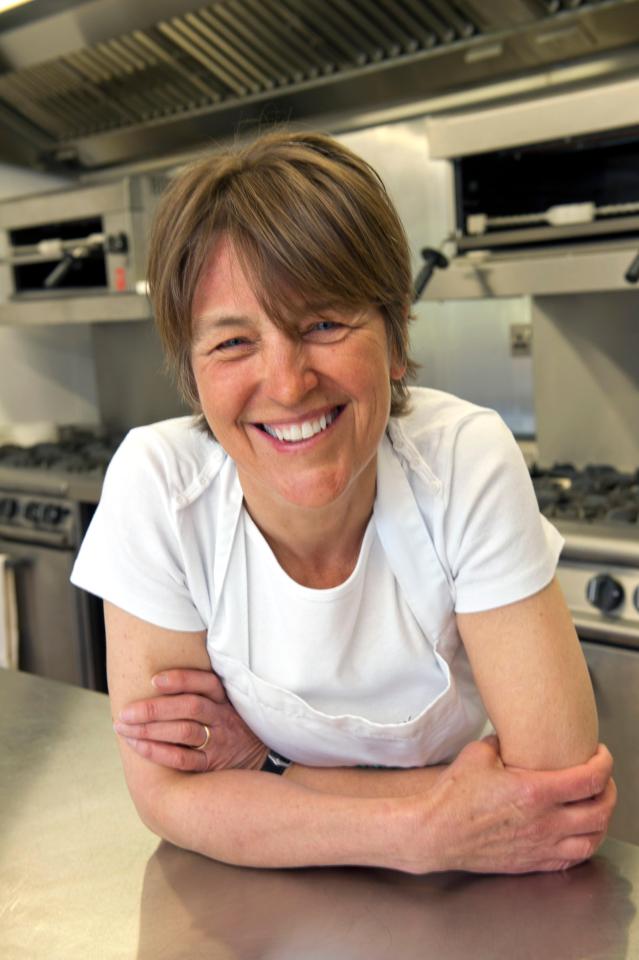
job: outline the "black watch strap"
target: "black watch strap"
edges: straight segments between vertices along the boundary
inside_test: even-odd
[[[265,760],[261,768],[261,771],[274,773],[281,775],[291,765],[291,761],[284,757],[274,751],[269,751]]]

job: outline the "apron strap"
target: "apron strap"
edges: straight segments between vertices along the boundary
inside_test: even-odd
[[[389,438],[385,434],[378,450],[377,475],[377,488],[374,510],[376,527],[390,566],[404,594],[406,601],[425,635],[435,647],[440,636],[449,624],[454,608],[453,599],[448,581],[417,503],[404,468]]]
[[[243,505],[243,494],[234,462],[227,456],[219,475],[220,490],[216,520],[216,537],[213,573],[215,589],[213,621],[209,629],[209,640],[214,647],[214,637],[222,650],[226,649],[228,627],[232,622],[233,648],[237,655],[249,664],[248,603],[246,554],[244,537],[238,534]]]

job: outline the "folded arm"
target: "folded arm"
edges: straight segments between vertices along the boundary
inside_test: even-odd
[[[257,866],[289,866],[334,864],[391,865],[394,857],[387,800],[313,790],[290,779],[250,768],[213,771],[195,775],[151,762],[140,749],[132,749],[124,738],[119,740],[126,781],[141,818],[151,830],[178,845],[232,863]],[[114,720],[129,702],[149,695],[153,675],[177,664],[184,668],[210,669],[203,633],[183,633],[159,628],[107,603],[105,607],[109,686]],[[409,812],[396,809],[394,826],[400,834]]]
[[[547,587],[522,601],[484,612],[457,615],[458,626],[482,699],[499,738],[501,757],[506,765],[526,769],[561,769],[585,762],[594,754],[597,746],[598,728],[594,696],[585,660],[568,609],[557,581],[553,580]]]
[[[158,765],[144,756],[144,751],[121,740],[121,750],[127,783],[142,819],[154,832],[180,846],[235,864],[274,867],[337,864],[372,865],[421,872],[449,869],[514,872],[565,867],[589,857],[600,841],[614,803],[614,788],[610,783],[611,760],[603,749],[590,762],[556,774],[506,770],[495,743],[472,744],[445,770],[381,771],[315,770],[299,767],[282,777],[252,769],[231,769],[195,774]],[[106,604],[110,690],[115,718],[127,703],[149,696],[152,676],[170,667],[209,668],[203,634],[179,633],[158,628]]]

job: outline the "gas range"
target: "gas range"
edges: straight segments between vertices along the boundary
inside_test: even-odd
[[[108,464],[123,436],[119,433],[70,427],[61,428],[59,441],[40,443],[27,447],[14,444],[0,445],[0,496],[5,497],[9,493],[39,494],[52,497],[65,497],[76,502],[97,503],[100,495],[103,478]],[[2,501],[0,501],[0,516],[2,513]]]
[[[546,469],[533,464],[531,475],[540,508],[564,536],[566,543],[560,559],[558,574],[578,631],[581,637],[639,649],[639,470],[624,473],[607,464],[592,464],[580,469],[569,463],[557,463]]]
[[[68,427],[62,428],[59,441],[25,446],[6,444],[0,446],[0,535],[14,542],[29,542],[61,548],[77,548],[99,498],[106,467],[122,438],[122,434]]]
[[[105,431],[63,428],[58,442],[22,446],[11,444],[0,445],[0,552],[4,582],[0,586],[14,593],[18,627],[18,661],[20,669],[93,689],[106,690],[104,626],[101,601],[91,595],[72,586],[69,579],[77,551],[100,496],[105,469],[122,437]]]

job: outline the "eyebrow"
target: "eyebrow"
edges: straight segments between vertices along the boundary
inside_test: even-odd
[[[234,327],[246,327],[252,324],[251,319],[245,315],[230,315],[222,315],[212,318],[207,318],[206,316],[196,317],[193,320],[193,331],[194,329],[193,343],[196,344],[202,340],[205,336],[213,330],[217,330]]]

